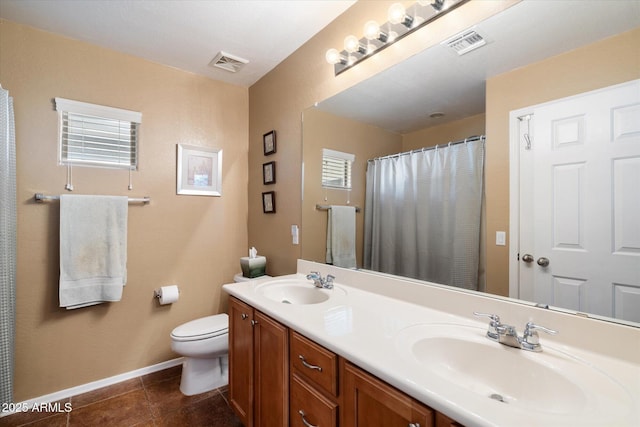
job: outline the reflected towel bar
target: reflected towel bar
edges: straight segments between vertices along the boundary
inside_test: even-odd
[[[35,202],[42,202],[52,200],[59,200],[61,196],[48,196],[41,193],[35,193],[34,198]],[[151,201],[150,197],[146,196],[142,198],[129,198],[128,201],[130,203],[140,203],[147,204]]]
[[[316,204],[315,209],[318,210],[328,210],[332,207],[329,205],[324,205]],[[355,209],[356,212],[360,212],[361,208],[356,206]]]

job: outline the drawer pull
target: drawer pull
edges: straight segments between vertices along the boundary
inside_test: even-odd
[[[245,313],[242,313],[241,316],[242,320],[246,320],[248,317],[249,316]]]
[[[300,410],[298,412],[300,415],[302,419],[302,421],[306,427],[319,427],[310,423],[306,420],[304,411]]]
[[[313,370],[317,370],[320,372],[322,372],[322,367],[310,364],[307,362],[306,361],[303,355],[299,355],[299,359],[300,359],[302,364],[306,367]]]
[[[420,427],[420,424],[418,423],[410,423],[409,422],[408,427]]]

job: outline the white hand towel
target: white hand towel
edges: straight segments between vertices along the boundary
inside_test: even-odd
[[[355,207],[351,206],[331,206],[328,213],[327,239],[326,262],[339,267],[352,268],[356,268],[356,253],[355,249],[356,231],[356,226]]]
[[[117,196],[62,195],[60,199],[60,275],[59,292],[60,306],[71,309],[93,305],[109,301],[120,301],[126,280],[128,198]]]

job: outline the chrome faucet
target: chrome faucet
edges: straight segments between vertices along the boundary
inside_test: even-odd
[[[527,323],[522,337],[518,336],[516,328],[510,325],[502,324],[498,315],[486,313],[474,312],[474,315],[481,317],[488,317],[490,320],[486,335],[488,339],[498,342],[504,345],[529,351],[541,352],[542,348],[539,342],[538,330],[554,335],[559,332],[536,324],[531,321]]]
[[[330,274],[328,274],[324,279],[319,272],[313,271],[305,277],[309,280],[313,280],[314,286],[318,288],[333,289],[333,281],[336,277]]]

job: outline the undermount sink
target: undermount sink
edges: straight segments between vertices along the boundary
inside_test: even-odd
[[[271,300],[287,304],[300,305],[317,304],[327,301],[335,293],[339,293],[346,294],[343,290],[335,286],[331,289],[318,288],[314,286],[312,281],[301,279],[281,279],[264,282],[258,285],[255,290],[258,293]]]
[[[519,409],[540,414],[550,414],[564,416],[585,415],[593,410],[595,417],[605,415],[598,412],[598,408],[617,408],[622,412],[632,404],[630,394],[610,376],[585,362],[568,354],[549,348],[542,339],[543,352],[535,353],[505,346],[485,338],[486,328],[452,324],[421,324],[402,330],[397,337],[396,344],[405,363],[412,364],[419,370],[442,380],[455,388],[456,394],[463,393],[475,400],[479,398],[502,406],[495,407]]]

